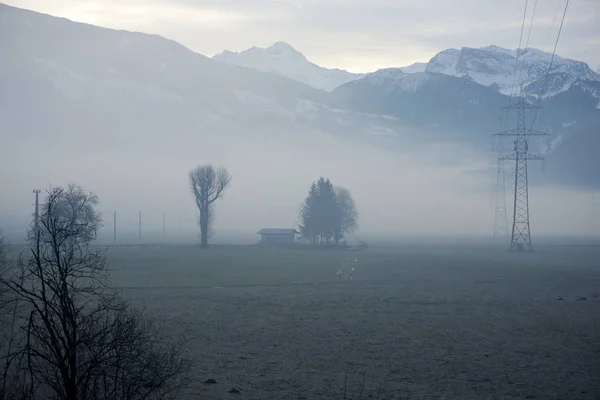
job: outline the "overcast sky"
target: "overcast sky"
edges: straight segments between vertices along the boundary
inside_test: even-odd
[[[421,61],[427,61],[440,50],[465,46],[478,47],[493,44],[514,49],[518,45],[525,0],[235,0],[3,0],[7,4],[106,27],[159,34],[175,40],[200,53],[211,56],[225,49],[240,51],[255,45],[263,47],[278,41],[287,42],[303,53],[312,61],[323,66],[341,68],[357,72],[367,72],[383,67],[402,66]],[[600,64],[600,0],[571,0],[557,53],[564,56],[585,61],[595,70]],[[529,45],[551,52],[566,0],[538,0]],[[535,0],[529,0],[528,17],[523,40],[527,38]]]

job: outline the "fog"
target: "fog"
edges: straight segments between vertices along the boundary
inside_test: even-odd
[[[312,182],[322,176],[351,191],[359,211],[359,237],[427,237],[490,236],[493,228],[497,154],[488,146],[490,134],[496,131],[496,110],[509,100],[492,89],[437,75],[431,85],[419,94],[410,79],[397,98],[383,96],[389,88],[370,97],[373,87],[356,92],[329,93],[277,75],[259,72],[211,60],[158,36],[102,29],[2,6],[0,49],[11,55],[11,62],[0,65],[0,79],[7,89],[0,94],[1,147],[0,152],[0,226],[12,242],[22,241],[33,211],[33,190],[76,183],[98,194],[105,224],[98,238],[104,242],[112,241],[113,212],[117,211],[119,241],[138,241],[138,216],[141,211],[143,241],[197,241],[198,235],[197,211],[188,183],[188,172],[197,165],[210,163],[228,168],[233,183],[216,205],[215,242],[255,242],[258,228],[297,228],[298,210]],[[539,166],[531,165],[530,188],[531,223],[533,235],[587,236],[598,235],[599,207],[590,190],[559,184],[539,173]],[[593,125],[598,113],[557,95],[554,110],[562,110],[566,100]],[[509,225],[512,213],[511,166],[506,172]],[[397,100],[402,102],[396,109],[422,107],[396,119],[384,113],[394,111]],[[576,165],[580,153],[572,151],[562,161]],[[569,109],[554,121],[572,121]],[[437,126],[436,136],[427,131],[426,126]],[[586,107],[597,100],[584,98]],[[464,103],[454,108],[453,99]],[[163,212],[166,232],[163,236]]]
[[[432,236],[491,235],[494,217],[495,171],[490,152],[442,143],[416,146],[408,145],[406,149],[386,148],[387,141],[376,138],[342,138],[306,129],[284,132],[257,131],[250,126],[245,131],[208,133],[199,128],[197,133],[170,131],[162,133],[128,132],[129,138],[110,149],[95,146],[94,141],[24,141],[14,138],[11,146],[3,146],[0,155],[3,164],[0,185],[3,189],[0,219],[8,225],[4,228],[13,240],[21,238],[31,216],[33,199],[32,189],[76,183],[98,194],[105,223],[98,239],[112,241],[113,211],[117,211],[119,239],[137,241],[138,211],[142,212],[142,233],[146,241],[196,241],[198,236],[197,211],[188,183],[187,171],[199,164],[210,163],[226,167],[233,177],[231,186],[216,204],[215,241],[256,241],[256,230],[266,227],[298,228],[298,208],[313,181],[322,176],[330,178],[334,184],[350,189],[360,213],[358,236]],[[595,235],[598,208],[593,205],[590,193],[543,185],[543,174],[539,182],[532,182],[530,193],[532,231],[538,235]],[[511,210],[510,168],[507,168],[507,209]],[[162,235],[162,212],[165,216],[166,237]]]
[[[0,3],[0,341],[3,368],[0,398],[211,399],[293,399],[430,398],[434,392],[449,398],[600,398],[598,349],[600,260],[600,71],[587,65],[600,57],[589,52],[598,36],[596,0],[573,6],[562,39],[570,51],[549,54],[541,38],[559,39],[569,2],[484,2],[472,0],[410,2],[405,0],[345,1],[133,0],[126,2],[91,0],[13,0],[9,3],[78,19],[81,23]],[[507,231],[497,235],[498,193],[505,189]],[[325,68],[334,65],[366,74]]]

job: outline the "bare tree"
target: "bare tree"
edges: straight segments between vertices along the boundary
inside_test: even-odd
[[[158,324],[120,299],[116,292],[110,289],[104,251],[89,246],[101,224],[101,217],[95,210],[98,200],[97,196],[84,190],[80,186],[70,185],[67,189],[53,188],[49,190],[38,221],[38,229],[31,229],[29,235],[32,244],[31,255],[27,260],[20,259],[16,272],[0,279],[0,285],[11,293],[3,301],[4,305],[13,305],[18,322],[18,336],[5,356],[5,375],[15,382],[19,398],[36,399],[54,398],[63,400],[156,399],[177,398],[177,393],[184,383],[189,365],[180,355],[182,343],[171,345],[162,339]]]
[[[189,172],[189,177],[190,187],[200,213],[201,248],[207,248],[211,222],[214,220],[214,213],[211,214],[212,204],[217,200],[223,197],[223,192],[231,184],[231,176],[225,168],[221,168],[215,169],[212,164],[198,166]]]
[[[18,378],[15,374],[10,374],[10,369],[11,365],[9,355],[13,351],[15,324],[17,310],[15,306],[10,307],[7,295],[9,294],[7,289],[4,285],[0,285],[0,360],[1,364],[0,389],[0,400],[8,399],[15,400],[26,400],[30,398],[26,386]],[[3,234],[0,230],[0,279],[5,279],[10,271],[9,268],[11,261],[8,257],[8,246]]]
[[[0,228],[0,267],[5,266],[7,254],[7,246],[4,237],[3,232]]]
[[[0,348],[3,354],[6,352],[5,345],[10,339],[10,322],[9,313],[6,306],[5,308],[6,288],[0,285]],[[2,230],[0,230],[0,278],[3,278],[7,272],[8,268],[7,253],[7,245],[4,238]],[[0,399],[3,399],[3,394],[6,388],[6,377],[5,370],[3,370],[2,375]]]

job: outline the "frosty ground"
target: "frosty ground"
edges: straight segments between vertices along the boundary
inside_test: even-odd
[[[160,319],[170,334],[187,336],[187,352],[194,360],[193,383],[182,399],[343,399],[370,399],[393,399],[600,399],[600,246],[538,246],[534,254],[512,254],[497,246],[440,244],[434,245],[400,245],[373,247],[363,251],[317,250],[271,250],[249,247],[207,250],[181,247],[112,248],[107,252],[113,284],[135,303],[146,307],[148,312]],[[353,281],[336,279],[336,273],[349,259],[359,259]],[[215,379],[217,384],[205,385],[206,379]],[[231,388],[239,389],[239,393],[228,393]]]

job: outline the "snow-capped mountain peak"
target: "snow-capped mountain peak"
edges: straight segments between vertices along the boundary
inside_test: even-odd
[[[238,55],[250,55],[257,59],[265,56],[272,59],[292,59],[296,61],[307,61],[305,56],[290,45],[284,42],[277,42],[266,48],[262,48],[254,46],[247,50],[239,53],[233,53],[226,50],[221,54],[228,52],[230,57]],[[212,58],[219,59],[219,55]]]
[[[270,51],[283,53],[287,52],[292,54],[296,54],[304,56],[290,45],[288,43],[281,41],[275,43],[270,47],[266,50],[270,50]]]
[[[361,78],[363,74],[354,74],[344,70],[323,68],[311,62],[301,53],[285,42],[278,42],[266,48],[254,47],[238,53],[226,50],[221,53],[214,56],[213,59],[220,61],[266,72],[271,72],[297,80],[316,88],[327,90],[331,90],[347,82]]]
[[[521,83],[525,90],[526,94],[539,95],[544,85],[538,82],[544,80],[552,59],[551,76],[559,74],[561,79],[549,79],[549,85],[544,94],[545,98],[568,90],[575,84],[584,81],[600,82],[600,74],[591,70],[586,63],[568,59],[555,55],[553,59],[551,54],[537,49],[529,48],[513,50],[492,45],[480,48],[447,49],[434,56],[427,65],[426,71],[444,74],[459,77],[467,77],[482,85],[492,87],[504,94],[511,95]],[[515,80],[515,68],[518,56],[518,65],[517,74]]]
[[[489,45],[487,46],[481,47],[480,50],[495,52],[502,53],[515,57],[516,56],[516,52],[515,50],[503,48],[495,45]]]
[[[426,68],[427,64],[428,63],[420,62],[416,62],[406,67],[401,67],[402,72],[407,73],[413,73],[424,72]]]
[[[452,48],[441,51],[435,55],[428,63],[426,67],[426,71],[439,73],[453,76],[457,74],[456,68],[458,60],[460,56],[460,50]]]

